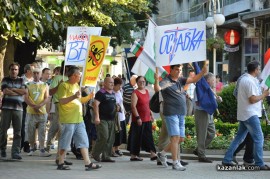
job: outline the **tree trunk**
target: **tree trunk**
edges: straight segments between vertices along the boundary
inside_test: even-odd
[[[4,60],[7,44],[7,40],[4,39],[0,37],[0,78],[1,82],[4,76],[4,69],[3,71],[4,65]]]
[[[16,41],[17,40],[13,37],[10,37],[8,40],[6,50],[4,61],[4,74],[6,77],[9,73],[9,65],[14,62],[14,56],[16,44],[15,40]]]

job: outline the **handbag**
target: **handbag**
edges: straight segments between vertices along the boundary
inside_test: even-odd
[[[160,103],[159,96],[159,92],[160,91],[156,92],[155,93],[152,97],[149,103],[150,110],[153,112],[158,113],[160,112]]]

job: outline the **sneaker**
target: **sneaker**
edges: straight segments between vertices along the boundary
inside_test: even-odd
[[[203,158],[199,158],[198,160],[199,162],[208,163],[212,163],[213,161],[205,157]]]
[[[25,141],[23,147],[23,151],[27,153],[31,152],[30,151],[30,146],[28,141]]]
[[[116,150],[115,153],[120,156],[124,155],[123,154],[122,151],[118,150]]]
[[[95,156],[92,154],[93,157],[95,161],[100,162],[101,160],[100,156]]]
[[[253,161],[252,163],[244,161],[243,164],[243,165],[247,167],[255,164]]]
[[[16,153],[12,155],[12,159],[19,160],[23,159],[22,158],[18,153]]]
[[[39,156],[42,157],[47,157],[51,156],[51,154],[47,152],[43,149],[41,149],[40,152]]]
[[[225,166],[235,166],[235,164],[231,162],[232,163],[226,163],[222,161],[222,165]]]
[[[172,166],[172,163],[167,161],[167,165],[170,166]],[[157,161],[157,165],[161,165],[163,164],[159,161]]]
[[[113,152],[111,155],[111,157],[121,157],[119,155]]]
[[[6,158],[7,156],[7,155],[5,150],[1,150],[1,156],[2,158]]]
[[[168,167],[167,161],[167,157],[165,154],[165,156],[161,154],[163,153],[158,152],[157,155],[157,157],[164,167]]]
[[[233,158],[232,162],[234,162],[237,166],[238,162],[236,158],[236,156],[233,156]]]
[[[34,152],[36,151],[32,149],[31,149],[29,153],[26,154],[29,156],[33,156]]]
[[[260,167],[260,170],[270,170],[270,167],[268,165],[264,165]]]
[[[189,165],[187,164],[189,163],[182,160],[180,160],[180,164],[183,166]]]
[[[175,170],[183,171],[186,170],[186,167],[182,166],[178,161],[175,165],[172,165],[172,169]]]
[[[70,170],[70,167],[66,165],[62,164],[60,164],[59,166],[58,164],[57,170]]]
[[[45,149],[45,151],[50,152],[51,146],[47,146]]]
[[[194,150],[193,153],[194,155],[198,156],[198,154],[197,150]]]

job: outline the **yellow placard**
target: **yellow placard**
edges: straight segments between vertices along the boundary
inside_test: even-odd
[[[98,76],[100,72],[106,53],[110,39],[109,37],[93,36],[91,36],[90,43],[90,45],[88,49],[87,57],[85,61],[85,66],[82,84],[84,86],[90,86],[95,87],[97,82]]]

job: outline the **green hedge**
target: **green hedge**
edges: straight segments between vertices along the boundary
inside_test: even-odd
[[[236,132],[237,132],[238,128],[238,123],[225,123],[220,120],[216,119],[214,119],[219,121],[215,122],[216,131],[217,131],[225,136],[226,136],[230,135],[233,130]],[[195,135],[195,120],[193,116],[187,116],[185,122],[186,134],[193,136]],[[268,126],[264,123],[266,122],[264,120],[261,124],[262,128],[262,130],[265,136],[269,135],[270,133],[270,126]]]
[[[214,114],[216,118],[220,118],[223,122],[236,123],[237,121],[237,101],[235,97],[233,96],[233,92],[236,84],[232,83],[231,84],[223,89],[221,93],[218,93],[218,95],[222,97],[223,100],[224,101],[218,104],[219,116],[218,114]]]

